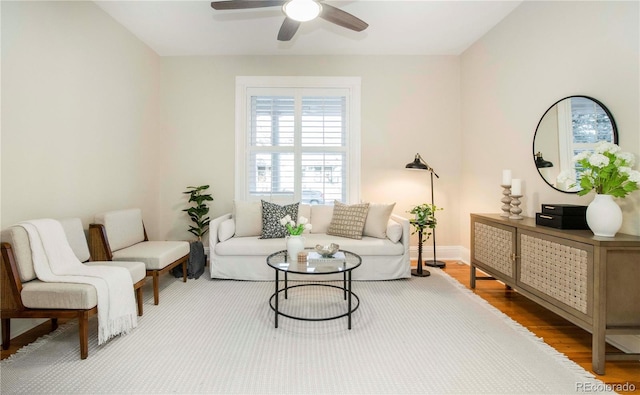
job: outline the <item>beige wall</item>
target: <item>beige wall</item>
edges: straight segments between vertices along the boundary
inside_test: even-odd
[[[592,194],[583,197],[559,192],[546,185],[534,166],[532,148],[533,135],[538,122],[548,107],[563,97],[579,94],[593,97],[604,103],[612,113],[618,127],[620,144],[623,150],[633,152],[640,161],[640,132],[639,111],[640,105],[639,2],[525,2],[461,56],[462,116],[463,139],[460,154],[462,162],[463,185],[460,220],[462,232],[459,242],[469,248],[469,212],[499,212],[501,205],[501,169],[512,169],[514,178],[523,178],[523,213],[533,217],[543,203],[588,204],[593,198]],[[640,235],[640,192],[636,192],[623,200],[618,200],[623,209],[624,217],[622,232]]]
[[[533,162],[532,141],[537,123],[548,107],[558,100],[569,95],[580,94],[596,98],[609,108],[618,126],[620,146],[623,150],[633,152],[640,161],[640,66],[639,2],[544,2],[524,3],[461,56],[462,116],[463,143],[461,147],[463,192],[460,213],[461,242],[469,254],[469,212],[500,212],[501,182],[501,169],[512,169],[514,178],[523,178],[523,213],[533,217],[543,203],[588,204],[593,198],[593,193],[581,197],[556,191],[547,185],[540,177]],[[617,199],[623,210],[624,219],[622,232],[640,235],[640,192],[635,192],[623,200]],[[609,339],[624,350],[640,352],[640,336],[613,336]]]
[[[157,208],[157,159],[153,136],[158,131],[159,87],[159,57],[92,2],[2,2],[2,9],[2,218],[2,229],[22,220],[44,217],[80,216],[86,228],[96,212],[133,206],[142,207],[150,229],[154,233]]]
[[[162,233],[169,238],[187,238],[188,218],[181,212],[186,200],[180,193],[189,185],[210,184],[215,200],[211,206],[212,217],[231,210],[234,196],[234,157],[235,77],[265,75],[359,76],[362,80],[362,109],[361,200],[373,202],[397,202],[395,213],[409,217],[406,212],[414,205],[430,201],[429,174],[407,171],[404,167],[418,151],[440,176],[435,182],[435,203],[445,210],[439,213],[438,245],[459,245],[459,225],[460,159],[458,154],[460,145],[459,58],[430,56],[343,56],[335,57],[295,56],[221,56],[216,57],[175,57],[162,59],[162,93],[166,128],[162,140],[164,155],[161,165],[160,211]]]
[[[5,228],[20,221],[44,217],[80,217],[86,229],[97,211],[126,207],[141,207],[152,236],[156,234],[157,190],[156,150],[152,145],[158,126],[159,57],[92,2],[2,2],[1,167],[1,227]],[[28,329],[36,322],[16,319],[11,329],[14,336]]]

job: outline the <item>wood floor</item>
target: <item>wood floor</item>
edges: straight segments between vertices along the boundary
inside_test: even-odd
[[[548,344],[593,374],[605,383],[612,384],[627,384],[635,386],[635,393],[640,393],[640,361],[607,361],[606,366],[606,374],[602,376],[594,374],[591,368],[591,335],[587,332],[559,316],[543,308],[514,291],[506,289],[503,285],[496,281],[481,281],[473,292],[478,295],[544,340]],[[49,323],[45,323],[12,340],[10,349],[1,351],[2,360],[13,354],[21,347],[49,332],[50,328]],[[468,265],[456,262],[450,261],[444,269],[426,268],[430,270],[443,270],[468,288],[469,282],[470,269]]]
[[[640,361],[606,361],[606,375],[597,375],[591,368],[591,334],[561,317],[531,301],[514,290],[509,290],[502,284],[497,281],[478,281],[476,285],[475,293],[541,338],[548,344],[578,364],[604,382],[610,384],[633,384],[636,394],[640,394]],[[443,270],[468,288],[470,283],[470,267],[465,264],[451,261],[442,269],[427,267],[430,271],[437,270]],[[617,350],[613,346],[607,345],[612,350]],[[622,393],[625,391],[616,391]]]

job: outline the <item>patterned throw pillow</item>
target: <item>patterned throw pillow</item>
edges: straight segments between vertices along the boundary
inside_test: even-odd
[[[261,239],[278,238],[283,238],[287,235],[286,228],[279,221],[288,214],[296,222],[298,218],[298,209],[299,203],[283,206],[282,206],[262,200],[262,234]]]
[[[338,201],[335,201],[332,219],[327,232],[328,235],[340,236],[355,239],[362,239],[363,231],[369,208],[369,203],[349,205],[344,204]]]

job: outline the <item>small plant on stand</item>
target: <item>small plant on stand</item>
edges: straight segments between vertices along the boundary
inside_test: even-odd
[[[437,222],[435,216],[435,212],[441,210],[432,204],[424,203],[425,204],[418,205],[412,208],[409,212],[410,214],[414,214],[414,218],[409,221],[411,225],[415,228],[412,234],[418,233],[418,255],[417,268],[412,271],[412,275],[422,277],[429,276],[430,272],[422,269],[422,257],[423,235],[424,234],[428,240],[432,233],[429,229],[435,229]],[[434,246],[434,253],[435,251],[435,244]]]
[[[414,218],[410,220],[411,225],[416,229],[411,233],[414,234],[418,231],[424,232],[427,240],[430,236],[432,232],[426,231],[425,233],[425,229],[434,229],[437,224],[437,220],[435,216],[435,212],[442,209],[438,208],[434,205],[426,203],[413,207],[409,212],[410,214],[414,214]]]

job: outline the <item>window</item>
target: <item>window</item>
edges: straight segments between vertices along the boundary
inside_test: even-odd
[[[335,200],[346,202],[359,201],[359,177],[360,147],[359,140],[360,78],[263,77],[237,77],[236,128],[236,200],[266,200],[283,203],[299,201],[310,204],[331,203]]]

